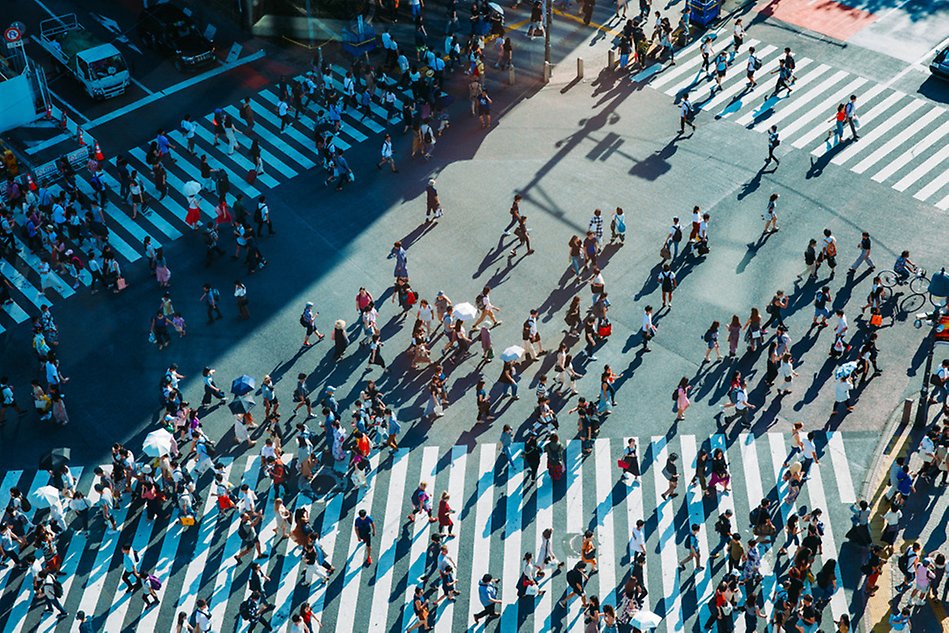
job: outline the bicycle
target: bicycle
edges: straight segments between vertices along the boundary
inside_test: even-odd
[[[918,266],[906,279],[891,269],[883,270],[879,275],[882,285],[888,289],[908,284],[913,294],[924,294],[928,291],[929,281],[926,270]]]

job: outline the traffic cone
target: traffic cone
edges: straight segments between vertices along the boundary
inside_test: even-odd
[[[86,144],[84,139],[84,135],[83,131],[81,127],[77,127],[77,140],[79,145],[81,146],[85,146]]]
[[[28,171],[27,176],[27,183],[30,191],[36,192],[38,188],[33,179],[31,174]]]
[[[63,130],[67,130],[67,117],[65,111],[63,111],[62,114],[60,125]]]
[[[52,120],[52,108],[51,106],[47,106],[45,117],[48,120]]]
[[[94,150],[94,156],[96,160],[100,162],[104,160],[104,156],[100,148],[98,141],[95,141]]]

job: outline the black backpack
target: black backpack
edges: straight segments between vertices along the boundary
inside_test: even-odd
[[[680,242],[682,239],[682,231],[680,226],[676,225],[674,228],[673,238],[672,238],[674,242]]]

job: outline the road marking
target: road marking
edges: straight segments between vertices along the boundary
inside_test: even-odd
[[[807,132],[795,140],[794,147],[801,149],[821,136],[826,134],[830,127],[831,122],[823,119]],[[870,87],[866,92],[861,94],[860,98],[863,103],[868,103],[878,95],[884,91],[883,87],[877,84]]]
[[[756,122],[758,118],[767,112],[773,111],[775,106],[784,100],[789,100],[790,96],[782,97],[775,97],[772,92],[764,104],[756,110],[754,109],[743,115],[736,120],[736,124],[743,126],[747,126]],[[817,68],[812,69],[811,72],[798,78],[794,85],[795,89],[799,90],[810,83],[816,78],[820,78],[825,76],[830,67],[824,64],[820,64]],[[769,119],[774,116],[775,112],[767,118]]]
[[[493,443],[485,443],[480,446],[480,453],[477,473],[481,473],[477,483],[477,498],[475,504],[473,547],[470,561],[479,563],[471,565],[471,576],[468,584],[469,590],[468,614],[466,622],[473,620],[474,614],[481,610],[479,595],[479,583],[487,568],[482,566],[489,561],[491,540],[494,497],[494,485],[495,447]]]
[[[712,94],[706,102],[700,102],[702,110],[710,113],[718,106],[724,104],[723,110],[717,114],[715,118],[723,118],[733,113],[735,105],[739,109],[746,103],[754,102],[753,91],[748,88],[746,74],[743,69],[734,69],[738,72],[732,73],[729,84],[721,90]],[[774,52],[778,52],[774,46],[766,46],[760,51],[758,58],[764,63],[759,72],[764,75],[777,66],[780,55],[765,62],[764,60]],[[753,90],[762,92],[770,89],[763,83]],[[726,103],[726,100],[734,96],[731,102]]]
[[[680,602],[681,592],[676,551],[676,537],[674,523],[675,509],[673,500],[664,501],[661,496],[668,484],[661,472],[666,462],[668,454],[666,437],[653,436],[651,440],[654,458],[650,467],[655,477],[656,511],[658,515],[657,526],[663,585],[663,607],[662,612],[670,633],[681,633],[684,629],[683,615]],[[680,477],[680,490],[684,479]]]
[[[340,531],[340,523],[342,519],[343,503],[344,494],[338,493],[333,494],[326,506],[324,512],[322,526],[320,533],[320,542],[324,550],[327,560],[332,564],[337,536]],[[323,611],[327,591],[324,590],[318,593],[311,606],[315,616],[319,617]]]
[[[34,592],[28,584],[29,590],[23,592],[23,583],[29,583],[29,578],[28,574],[23,574],[20,589],[8,611],[4,614],[7,618],[7,623],[3,633],[12,633],[23,630],[19,627],[28,616]],[[35,491],[49,483],[49,473],[45,471],[38,471],[30,487],[25,496],[29,499]],[[13,569],[3,569],[4,573],[0,580],[0,595],[2,595],[13,574]],[[55,618],[52,614],[46,615],[45,613],[40,617]]]
[[[783,132],[786,138],[790,137],[797,131],[816,118],[823,117],[826,113],[821,107],[814,107],[810,112],[798,116],[796,120],[785,128]],[[853,93],[856,89],[865,84],[868,80],[861,77],[857,77],[842,88],[828,97],[825,102],[836,102],[848,95]],[[842,77],[848,74],[842,71],[835,74],[834,77]],[[802,101],[798,104],[802,107],[807,103]],[[782,114],[786,111],[782,109]],[[797,147],[796,142],[793,146]]]
[[[851,169],[855,173],[862,174],[875,164],[888,155],[901,145],[924,129],[927,125],[944,113],[942,108],[936,107],[931,109],[920,117],[913,120],[899,133]]]
[[[914,196],[915,199],[922,201],[926,200],[939,191],[947,184],[949,184],[949,169],[943,169],[940,173],[936,174],[934,178],[924,187],[918,192]]]
[[[599,593],[604,603],[617,604],[615,593],[616,585],[614,534],[613,511],[613,490],[615,482],[611,452],[610,439],[596,439],[594,456],[596,480],[595,484],[596,494],[597,553],[602,552],[606,555],[598,555],[598,573]]]
[[[820,467],[816,463],[812,463],[807,471],[807,482],[806,486],[812,509],[818,508],[823,511],[824,524],[823,547],[824,553],[820,556],[824,562],[831,558],[836,558],[838,551],[834,536],[831,518],[825,496]],[[835,567],[836,575],[836,589],[831,599],[831,609],[835,621],[848,612],[841,572],[841,567],[838,561]]]
[[[452,504],[457,504],[464,498],[465,471],[467,464],[467,457],[468,449],[466,445],[457,445],[452,447],[451,458],[451,468],[449,479],[448,491]],[[457,564],[461,537],[462,525],[461,520],[456,520],[454,526],[455,538],[443,541],[449,549],[449,554]],[[454,618],[454,600],[446,600],[444,609],[438,617],[438,621],[444,621],[449,628]],[[388,607],[383,603],[380,607],[384,614]],[[388,591],[382,593],[383,601],[389,595]],[[459,570],[455,569],[456,589]],[[395,513],[397,521],[401,513],[397,509]],[[399,502],[402,499],[400,491]],[[456,514],[456,518],[460,515]]]
[[[431,523],[428,516],[423,509],[415,513],[415,522],[407,526],[407,531],[411,532],[411,546],[409,556],[409,564],[406,579],[406,589],[402,603],[405,607],[402,611],[402,625],[401,630],[406,631],[415,618],[413,605],[415,587],[421,584],[418,579],[424,575],[426,564],[426,549],[429,543],[429,536]],[[427,482],[427,490],[432,500],[433,506],[437,501],[437,488],[436,483],[438,475],[437,470],[439,447],[435,446],[427,446],[423,448],[419,481]],[[344,613],[345,603],[341,598],[340,603],[340,611]],[[339,622],[336,629],[339,630]]]
[[[409,459],[408,458],[409,450],[403,448],[395,452],[390,469],[390,476],[387,486],[387,498],[385,508],[384,523],[379,541],[378,556],[373,587],[373,592],[368,629],[369,633],[378,633],[386,630],[390,601],[390,597],[394,574],[395,558],[401,524],[401,513]]]
[[[691,525],[699,525],[699,531],[697,537],[699,542],[700,562],[687,562],[685,569],[679,572],[681,582],[682,575],[692,571],[696,597],[696,610],[700,623],[706,618],[707,606],[713,595],[715,584],[712,577],[711,565],[706,563],[701,571],[695,566],[708,559],[709,547],[704,508],[704,492],[698,487],[689,484],[695,475],[697,452],[696,439],[694,435],[682,435],[680,439],[682,455],[682,476],[679,486],[685,486],[683,493],[686,498],[689,518],[683,529],[687,540],[691,534]],[[686,541],[685,549],[688,549]]]
[[[712,77],[700,69],[703,59],[700,53],[683,61],[677,62],[675,68],[661,74],[653,81],[648,84],[652,87],[659,89],[666,85],[673,80],[679,80],[677,84],[664,90],[665,94],[672,96],[694,88],[696,83],[705,75],[707,81],[713,81]],[[715,58],[729,47],[730,41],[720,41],[713,45],[709,68],[711,73],[715,73]],[[749,46],[758,45],[758,40],[749,40]],[[694,67],[694,75],[688,76]],[[684,75],[685,79],[679,79]]]
[[[949,121],[942,124],[935,132],[931,133],[898,156],[893,158],[885,167],[871,177],[872,181],[881,182],[888,178],[914,159],[925,155],[924,153],[930,147],[938,142],[949,133]]]
[[[553,499],[552,480],[549,475],[539,474],[535,483],[537,494],[535,517],[536,532],[535,537],[535,555],[539,554],[543,543],[543,530],[553,527]],[[546,584],[546,592],[537,599],[534,619],[534,633],[546,633],[552,630],[552,617],[553,589],[549,584],[554,573],[540,558],[535,558],[535,564],[543,566],[547,576],[539,584],[542,589]]]
[[[917,167],[893,185],[893,189],[902,192],[930,171],[937,166],[942,164],[949,156],[949,144],[947,144]],[[943,170],[942,176],[949,174],[949,171]]]
[[[507,467],[506,507],[504,528],[501,541],[503,549],[503,555],[501,593],[502,602],[500,606],[501,614],[498,631],[515,631],[518,627],[517,623],[519,603],[516,582],[511,583],[510,579],[519,577],[520,562],[523,554],[521,550],[524,491],[524,468],[520,466],[523,445],[512,445],[511,449],[515,456],[515,461]]]
[[[852,142],[841,150],[832,159],[830,163],[838,165],[842,164],[871,144],[925,104],[922,100],[913,99],[910,104],[901,108],[889,116],[878,125],[874,126],[870,131],[860,136],[862,142],[856,143]],[[874,109],[874,118],[890,107],[903,96],[900,92],[892,94]],[[811,154],[819,156],[819,150],[815,149]]]
[[[856,502],[856,496],[853,485],[849,463],[845,451],[842,435],[839,431],[829,433],[827,448],[831,458],[838,487],[838,495],[842,503],[849,504]]]
[[[162,98],[189,88],[208,79],[261,58],[266,54],[264,50],[260,50],[230,65],[224,64],[188,79],[173,86],[147,96],[137,101],[90,121],[87,125],[86,129],[92,129],[150,104]]]

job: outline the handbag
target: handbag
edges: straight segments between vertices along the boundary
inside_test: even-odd
[[[670,249],[667,244],[663,244],[663,245],[660,249],[660,257],[663,259],[670,259],[671,255]]]
[[[870,317],[870,325],[874,327],[878,327],[882,326],[882,321],[883,321],[881,313],[873,313]]]
[[[629,468],[629,464],[623,458],[619,458],[618,460],[617,458],[617,466],[621,469],[626,470]]]
[[[604,290],[604,284],[593,283],[590,286],[593,295],[594,294],[602,294]]]
[[[182,516],[180,519],[180,524],[185,527],[195,526],[195,518],[192,516]]]
[[[599,337],[609,337],[612,332],[612,323],[605,323],[599,327],[598,332]]]
[[[116,284],[117,290],[121,291],[127,288],[128,284],[124,277],[119,276],[116,280]]]

